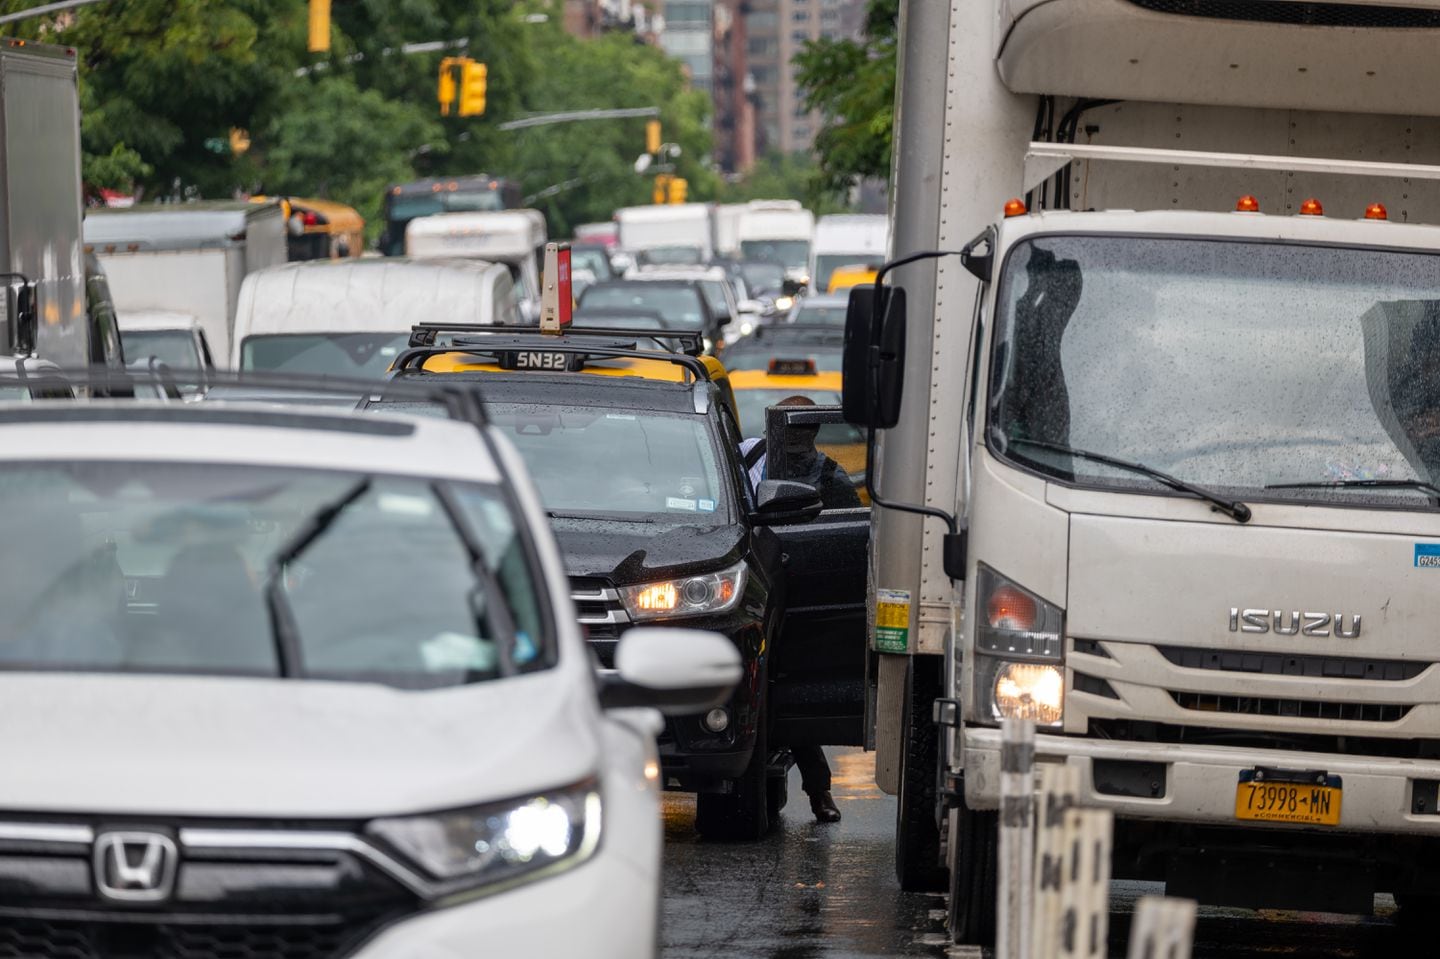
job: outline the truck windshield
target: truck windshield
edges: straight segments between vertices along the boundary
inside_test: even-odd
[[[241,370],[345,376],[381,377],[408,343],[408,333],[334,333],[330,334],[290,334],[258,335],[247,337],[242,344]]]
[[[122,331],[121,336],[123,346],[127,359],[132,361],[152,357],[176,369],[201,369],[204,365],[194,336],[187,330]]]
[[[998,453],[1065,481],[1102,487],[1164,489],[1145,477],[1034,444],[1057,444],[1139,463],[1232,495],[1429,507],[1434,497],[1412,485],[1319,485],[1356,479],[1440,481],[1440,256],[1422,253],[1185,238],[1064,236],[1029,239],[1011,250],[1001,279],[992,383],[991,440]],[[1310,489],[1265,489],[1288,483],[1318,484]]]
[[[607,517],[644,522],[691,522],[707,517],[718,523],[728,522],[728,512],[715,449],[703,417],[589,407],[493,403],[485,404],[489,421],[515,444],[538,488],[543,505],[551,514],[578,517]]]
[[[753,239],[741,241],[740,248],[743,255],[748,259],[777,263],[787,269],[805,269],[808,265],[810,246],[809,241],[801,239],[786,240],[782,239]]]
[[[528,555],[506,500],[496,486],[330,471],[167,462],[79,462],[0,465],[0,506],[19,522],[0,586],[7,622],[0,644],[0,669],[302,677],[377,682],[407,688],[452,687],[542,665],[545,633]]]

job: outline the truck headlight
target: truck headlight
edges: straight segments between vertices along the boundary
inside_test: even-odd
[[[1060,725],[1063,720],[1064,682],[1063,671],[1059,666],[1031,663],[1003,663],[997,671],[993,689],[993,709],[997,718],[1011,718],[1030,719],[1038,725],[1053,726]]]
[[[684,617],[725,612],[735,607],[744,591],[746,566],[742,563],[720,572],[657,582],[639,586],[624,587],[619,590],[621,598],[631,619],[637,621]]]
[[[1063,639],[1064,611],[981,564],[977,576],[977,607],[981,614],[975,631],[974,700],[982,714],[973,718],[992,722],[1006,717],[1027,718],[1042,726],[1058,727],[1063,724],[1064,692]]]
[[[437,895],[442,896],[549,874],[588,859],[600,842],[601,802],[598,784],[592,781],[513,800],[432,814],[376,820],[369,824],[368,833],[390,846],[434,880]]]

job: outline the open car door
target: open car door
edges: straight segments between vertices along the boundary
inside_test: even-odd
[[[867,643],[866,630],[866,576],[871,514],[864,494],[865,444],[863,433],[843,421],[840,406],[770,407],[766,423],[766,478],[812,483],[821,492],[825,507],[817,518],[807,523],[772,527],[782,546],[786,604],[770,667],[773,745],[864,745]],[[826,466],[811,453],[816,449],[834,464]]]

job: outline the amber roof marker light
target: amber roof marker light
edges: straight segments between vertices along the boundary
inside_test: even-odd
[[[1024,201],[1018,198],[1012,198],[1004,204],[1003,211],[1006,218],[1014,217],[1024,215],[1029,212]]]
[[[1302,202],[1299,211],[1299,215],[1312,216],[1323,216],[1324,212],[1323,207],[1319,200],[1314,198],[1309,198]]]
[[[1364,218],[1368,220],[1388,220],[1388,212],[1386,208],[1383,204],[1377,202],[1369,205],[1365,210]]]
[[[1235,208],[1236,212],[1249,213],[1260,213],[1260,204],[1258,199],[1253,195],[1248,194],[1239,198]]]

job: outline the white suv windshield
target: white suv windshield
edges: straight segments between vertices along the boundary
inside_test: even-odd
[[[0,465],[0,508],[17,521],[6,538],[10,554],[0,586],[8,626],[0,643],[0,669],[163,672],[356,679],[424,689],[493,679],[543,665],[547,658],[540,603],[526,550],[505,498],[497,487],[328,471],[173,463],[71,462]]]
[[[1351,503],[1366,499],[1424,509],[1435,493],[1413,485],[1440,482],[1440,256],[1418,253],[1182,238],[1062,236],[1031,239],[1010,252],[1001,283],[992,391],[991,442],[1010,457],[1058,478],[1093,485],[1156,488],[1147,477],[1055,450],[1057,445],[1141,463],[1188,481],[1247,495],[1278,484],[1306,484],[1306,489],[1270,489],[1265,495]]]

